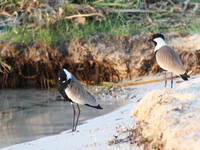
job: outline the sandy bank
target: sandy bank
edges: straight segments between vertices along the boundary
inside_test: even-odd
[[[147,149],[158,149],[173,150],[177,149],[182,150],[196,150],[200,148],[200,87],[200,77],[195,79],[191,79],[190,81],[182,83],[177,88],[173,89],[167,89],[155,90],[151,91],[144,96],[138,104],[133,107],[131,114],[136,117],[138,128],[142,129],[142,135],[147,138],[151,138],[152,140]]]

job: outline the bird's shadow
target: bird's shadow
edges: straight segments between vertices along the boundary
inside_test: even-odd
[[[75,133],[75,131],[74,131],[70,130],[72,131],[68,131],[65,133]]]

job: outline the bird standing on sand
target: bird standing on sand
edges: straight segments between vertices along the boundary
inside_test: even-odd
[[[72,131],[76,131],[76,126],[77,128],[78,121],[80,114],[81,110],[80,112],[79,104],[85,105],[91,107],[98,109],[103,109],[98,103],[94,97],[92,97],[90,93],[86,91],[86,90],[78,80],[69,72],[65,69],[59,69],[58,74],[58,90],[65,99],[70,102],[73,109],[73,114],[72,127]],[[78,110],[78,115],[75,123],[76,110],[75,112],[74,102],[77,106]]]
[[[173,77],[173,73],[177,74],[178,75],[185,81],[187,81],[189,77],[189,75],[187,75],[186,71],[178,55],[172,48],[167,45],[166,45],[164,37],[162,34],[153,34],[149,40],[147,41],[151,42],[151,41],[155,44],[155,48],[154,53],[155,51],[156,60],[158,64],[161,68],[165,70],[165,79],[166,77],[166,71],[167,71],[171,72],[171,76]],[[172,77],[171,83],[171,89],[173,85],[173,78]],[[166,79],[165,82],[165,86],[166,88],[167,81]]]

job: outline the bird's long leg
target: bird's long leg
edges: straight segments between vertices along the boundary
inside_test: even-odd
[[[73,109],[73,113],[72,126],[72,132],[76,130],[77,129],[73,129],[75,128],[74,124],[75,122],[75,118],[76,112],[74,107],[74,103],[71,102],[71,105]]]
[[[171,89],[173,86],[173,73],[171,73]]]
[[[81,110],[80,112],[80,108],[78,104],[77,102],[78,112],[78,114],[75,126],[75,131],[78,123],[78,121],[80,114]]]
[[[168,71],[165,71],[165,77],[164,75],[165,79],[165,88],[167,84],[167,80],[166,73]]]

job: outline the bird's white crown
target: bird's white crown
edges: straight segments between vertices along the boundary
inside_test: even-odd
[[[154,51],[156,52],[158,50],[163,46],[166,45],[165,41],[160,37],[156,38],[152,40],[155,41],[157,44]]]
[[[67,81],[72,78],[72,74],[65,69],[63,69],[66,75],[67,79]]]

